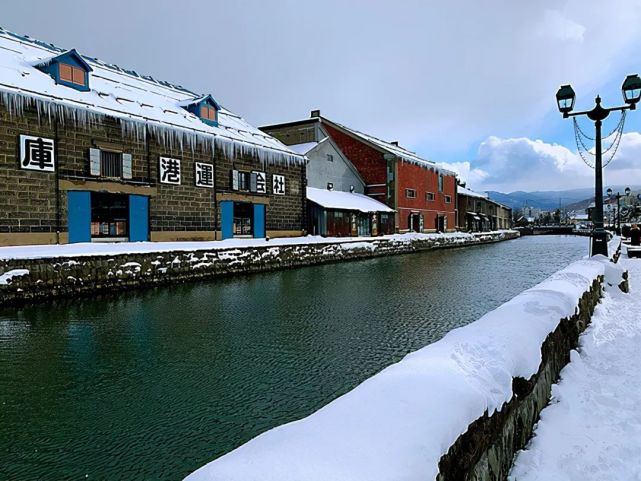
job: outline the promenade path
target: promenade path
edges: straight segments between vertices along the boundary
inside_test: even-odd
[[[628,259],[624,246],[620,264],[630,272],[630,294],[624,294],[616,287],[607,288],[602,302],[597,308],[591,324],[581,337],[579,350],[572,352],[571,362],[563,369],[559,383],[553,386],[551,404],[543,410],[533,438],[527,448],[518,454],[510,476],[510,481],[641,481],[641,259]]]

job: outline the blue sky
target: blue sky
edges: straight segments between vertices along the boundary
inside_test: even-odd
[[[20,0],[3,2],[2,26],[120,65],[212,95],[223,104],[258,126],[308,117],[311,109],[320,109],[324,116],[387,140],[395,140],[429,159],[450,164],[471,187],[481,190],[551,190],[591,186],[593,174],[576,154],[572,123],[559,117],[553,96],[561,83],[572,83],[577,93],[577,108],[591,108],[595,94],[601,93],[605,105],[621,104],[620,85],[627,74],[641,71],[638,49],[641,39],[641,0],[540,0],[533,2],[506,0],[453,0],[446,2],[415,0],[326,0],[322,2],[253,0],[223,1],[113,0],[109,2]],[[630,113],[618,156],[606,172],[606,184],[641,183],[641,111]]]

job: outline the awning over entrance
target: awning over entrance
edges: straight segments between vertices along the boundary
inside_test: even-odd
[[[307,187],[307,199],[324,208],[357,211],[368,213],[377,212],[395,212],[390,207],[370,197],[363,194],[338,191],[330,191],[330,190]]]
[[[467,215],[470,215],[473,219],[477,220],[481,220],[481,218],[474,212],[467,212]]]

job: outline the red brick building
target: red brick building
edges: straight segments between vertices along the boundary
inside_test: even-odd
[[[311,117],[305,120],[262,127],[262,130],[277,138],[286,145],[292,145],[308,142],[318,142],[329,135],[354,166],[366,184],[366,194],[386,204],[396,211],[396,231],[401,232],[414,231],[418,232],[455,231],[457,222],[456,191],[457,187],[456,174],[437,165],[400,146],[395,142],[387,142],[337,123],[321,116],[319,111],[313,111]]]

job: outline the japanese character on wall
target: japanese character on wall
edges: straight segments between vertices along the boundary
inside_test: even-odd
[[[195,162],[195,184],[197,187],[201,187],[214,188],[214,168],[213,164],[205,163]]]
[[[159,180],[161,183],[168,184],[180,185],[181,181],[181,162],[179,159],[175,159],[166,157],[160,157],[159,168]]]
[[[20,135],[20,167],[23,169],[45,172],[55,172],[54,140],[50,139],[25,135]]]
[[[285,195],[285,177],[281,175],[273,175],[272,178],[272,188],[273,194],[278,195]]]
[[[267,194],[267,185],[266,176],[265,172],[254,171],[251,173],[252,177],[251,181],[252,185],[250,190],[256,193],[261,194]]]

